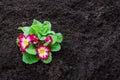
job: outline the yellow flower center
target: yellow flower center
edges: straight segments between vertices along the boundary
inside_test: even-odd
[[[44,54],[45,53],[45,49],[40,49],[39,52],[40,54]]]
[[[27,46],[28,42],[26,39],[23,41],[23,45],[26,46]]]

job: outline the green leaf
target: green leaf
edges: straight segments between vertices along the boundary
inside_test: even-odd
[[[30,27],[19,27],[18,30],[22,30],[25,36],[27,36],[29,33]]]
[[[27,36],[29,34],[35,34],[35,31],[30,27],[19,27],[18,29],[23,31],[25,36]]]
[[[40,30],[39,26],[35,25],[32,25],[31,28],[31,32],[37,35],[39,35]]]
[[[34,19],[31,27],[34,31],[33,32],[38,35],[42,33],[41,31],[42,29],[42,23]]]
[[[51,30],[51,23],[48,21],[44,21],[43,23],[43,27],[47,27],[50,32]]]
[[[41,36],[40,33],[38,36],[38,37],[40,41]]]
[[[31,27],[29,30],[29,34],[36,34],[35,30]]]
[[[48,31],[48,27],[43,27],[41,31],[42,35],[46,35]]]
[[[33,26],[31,26],[34,31],[35,34],[39,35],[39,34],[43,35],[47,35],[47,32],[51,30],[51,23],[48,21],[44,21],[43,24],[40,22],[34,19],[32,25]]]
[[[42,25],[42,30],[41,28],[42,35],[47,35],[50,30],[51,32],[51,23],[48,21],[44,21]]]
[[[50,51],[49,55],[50,54],[49,58],[46,60],[42,60],[43,63],[47,64],[51,62],[52,60],[52,53]]]
[[[47,34],[50,35],[55,35],[55,32],[53,31],[48,31]]]
[[[31,44],[26,48],[26,51],[27,53],[32,55],[36,55],[36,51],[34,46],[35,45]]]
[[[42,23],[35,19],[34,18],[32,25],[42,26]]]
[[[40,40],[45,40],[46,37],[41,37]]]
[[[17,46],[18,45],[18,41],[19,41],[17,37],[16,42]]]
[[[44,36],[38,35],[39,40],[43,40],[41,41],[45,40],[46,37]]]
[[[53,44],[55,45],[51,45],[51,51],[55,52],[60,50],[61,48],[60,44],[58,43]]]
[[[27,53],[23,53],[22,59],[24,63],[28,64],[32,64],[38,62],[39,60],[39,58],[35,55],[31,55]]]
[[[57,39],[57,36],[55,35],[50,35],[52,38],[52,45],[56,43]]]
[[[61,43],[63,40],[63,35],[60,33],[56,33],[57,38],[57,42]]]
[[[47,42],[42,45],[47,46],[51,43]]]

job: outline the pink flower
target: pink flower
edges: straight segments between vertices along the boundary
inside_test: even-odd
[[[40,47],[36,48],[36,51],[38,56],[41,60],[45,60],[48,59],[50,50],[50,47],[46,46],[38,46]]]
[[[37,37],[35,34],[32,34],[31,37],[33,42],[31,43],[36,44],[37,44],[39,39]]]
[[[46,37],[47,38],[43,41],[46,42],[50,42],[48,43],[52,44],[52,38],[53,37],[50,36]]]
[[[25,48],[26,49],[30,44],[31,39],[32,41],[31,35],[25,36],[22,34],[18,37],[19,42],[18,40],[18,45],[20,46],[20,50],[23,52],[26,52]]]

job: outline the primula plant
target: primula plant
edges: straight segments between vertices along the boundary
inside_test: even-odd
[[[52,52],[55,52],[60,50],[61,48],[60,42],[61,43],[63,39],[63,37],[61,33],[55,33],[55,32],[51,30],[51,23],[49,21],[45,21],[42,23],[34,19],[32,24],[31,26],[19,27],[18,30],[22,30],[23,33],[18,36],[16,40],[17,45],[20,47],[20,51],[22,52],[22,58],[23,62],[25,62],[27,64],[32,64],[38,62],[40,60],[44,63],[48,64],[49,63],[52,61]]]

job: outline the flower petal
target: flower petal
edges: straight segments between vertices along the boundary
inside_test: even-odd
[[[40,47],[36,48],[36,51],[38,56],[41,60],[45,60],[48,59],[50,50],[48,47],[44,46],[38,46]]]
[[[43,41],[46,42],[50,42],[48,43],[52,44],[52,38],[53,37],[50,36],[46,37],[47,38]]]
[[[32,36],[30,34],[26,37],[27,41],[31,42],[29,41],[32,41]]]
[[[38,42],[38,40],[36,40],[32,42],[34,43],[32,44],[37,44]]]
[[[20,34],[22,35],[19,35],[18,39],[19,41],[23,41],[25,38],[24,34]]]
[[[37,37],[35,34],[32,34],[31,37],[33,41],[33,44],[37,44],[39,39]]]
[[[45,46],[46,51],[48,52],[52,51],[51,50],[49,46]]]
[[[38,55],[41,60],[45,60],[48,59],[49,55],[50,54],[46,52],[44,55]]]
[[[30,41],[29,43],[25,38],[25,40],[21,42],[21,46],[25,48],[29,46],[30,45]]]
[[[20,51],[25,52],[26,52],[25,47],[24,48],[20,42]]]
[[[26,39],[23,40],[18,42],[19,48],[20,46],[20,51],[25,52],[27,51],[25,50],[30,44],[30,42]]]

